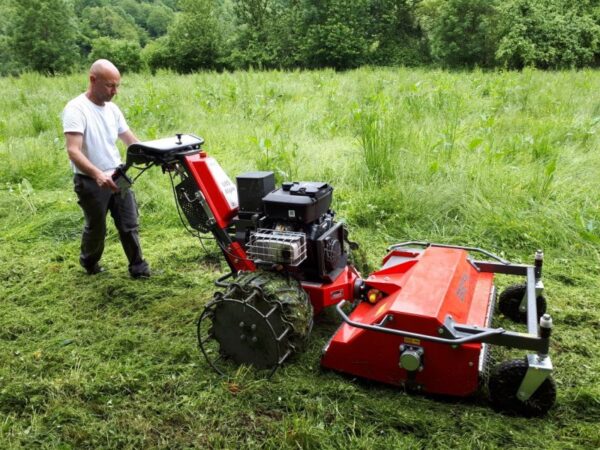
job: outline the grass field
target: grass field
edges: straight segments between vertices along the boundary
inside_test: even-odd
[[[144,174],[136,183],[144,252],[157,274],[149,280],[130,280],[116,232],[110,227],[103,263],[109,271],[89,278],[77,264],[82,217],[74,195],[59,119],[64,104],[87,87],[85,74],[50,79],[34,74],[0,80],[0,407],[0,448],[419,448],[600,448],[600,395],[600,108],[598,72],[455,73],[398,69],[363,69],[344,73],[329,71],[177,75],[168,73],[126,76],[117,101],[140,139],[151,139],[188,131],[205,137],[205,148],[231,175],[255,169],[275,169],[279,180],[323,180],[335,186],[334,207],[362,248],[360,269],[377,268],[388,244],[416,239],[482,247],[517,262],[531,263],[536,248],[544,248],[546,295],[555,324],[552,354],[558,391],[557,404],[544,419],[508,417],[492,411],[483,395],[463,400],[431,398],[345,377],[319,369],[320,350],[339,323],[331,310],[318,317],[307,351],[266,381],[243,369],[231,379],[220,379],[198,355],[194,323],[214,291],[213,281],[227,270],[215,246],[203,248],[180,225],[167,178],[158,169]],[[498,316],[496,324],[512,328],[513,324]]]

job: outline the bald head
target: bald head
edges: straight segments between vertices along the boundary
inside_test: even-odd
[[[113,63],[108,60],[104,59],[98,59],[91,65],[90,70],[90,76],[94,76],[115,75],[120,76],[119,70],[117,68]]]
[[[103,106],[105,102],[109,102],[117,93],[121,79],[119,71],[113,63],[105,59],[99,59],[91,65],[89,73],[89,85],[87,95],[90,100],[99,106]]]

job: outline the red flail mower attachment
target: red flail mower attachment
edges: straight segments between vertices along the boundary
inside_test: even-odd
[[[537,252],[534,266],[512,264],[480,249],[424,243],[411,242],[395,245],[384,259],[382,268],[364,280],[363,298],[348,316],[344,311],[344,301],[335,307],[344,322],[324,348],[321,364],[330,369],[426,393],[459,396],[474,394],[487,381],[491,401],[498,409],[525,415],[542,415],[554,404],[556,394],[554,382],[550,377],[552,365],[548,352],[552,322],[550,316],[544,314],[546,305],[542,296],[543,284],[541,280],[542,252]],[[496,297],[494,273],[525,276],[526,283],[510,286],[500,297],[500,311],[517,321],[526,320],[528,333],[517,333],[498,328],[490,328]],[[489,345],[495,345],[534,351],[521,360],[506,361],[490,373]],[[485,261],[473,260],[470,253],[481,253],[489,258]]]
[[[231,271],[215,282],[219,288],[200,316],[197,327],[199,348],[211,367],[225,376],[245,364],[271,373],[305,348],[313,326],[313,317],[327,307],[335,307],[343,322],[324,349],[321,364],[330,369],[426,393],[467,396],[486,385],[493,405],[501,410],[527,415],[542,415],[555,403],[556,389],[551,377],[552,366],[548,353],[552,324],[542,292],[542,252],[537,253],[534,265],[515,265],[481,249],[415,242],[393,245],[384,259],[382,268],[364,279],[349,262],[350,251],[357,246],[348,239],[348,231],[332,209],[333,187],[323,182],[286,182],[276,189],[273,172],[249,172],[238,176],[234,184],[215,160],[202,150],[203,138],[179,133],[176,137],[137,143],[127,149],[127,164],[118,171],[123,174],[132,167],[143,171],[157,165],[170,177],[180,217],[190,233],[204,240],[211,233]],[[498,309],[507,317],[527,324],[527,334],[491,327],[496,297],[493,275],[497,273],[524,277],[524,283],[509,286],[498,298]],[[490,371],[489,346],[501,346],[532,351],[524,358],[505,362]],[[485,255],[484,262],[471,258],[474,254]],[[350,303],[355,307],[347,314],[343,308]]]

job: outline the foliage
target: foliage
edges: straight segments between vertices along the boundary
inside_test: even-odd
[[[15,55],[13,49],[13,43],[11,38],[14,34],[13,25],[14,10],[13,5],[8,2],[0,2],[0,55],[3,55],[0,59],[0,75],[17,73],[19,69],[19,63],[15,59]]]
[[[137,72],[142,68],[141,49],[138,43],[122,39],[111,39],[106,37],[102,37],[92,41],[92,49],[89,55],[88,59],[90,63],[98,59],[107,59],[111,61],[123,72]]]
[[[495,6],[497,2],[493,0],[449,0],[436,3],[435,13],[429,36],[432,56],[443,65],[451,67],[472,67],[476,66],[487,67],[493,66],[496,46],[497,15]]]
[[[559,68],[582,67],[591,64],[600,50],[600,22],[589,14],[589,6],[587,1],[574,3],[568,0],[515,0],[502,5],[502,20],[501,39],[497,51],[497,59],[508,68],[522,68],[526,66],[533,66],[541,68]]]
[[[181,0],[179,4],[182,11],[175,18],[174,22],[169,28],[165,47],[156,47],[156,52],[162,52],[160,58],[156,57],[151,61],[167,61],[167,66],[180,72],[190,72],[203,69],[211,69],[218,66],[219,52],[222,40],[219,30],[215,8],[212,0]]]
[[[139,43],[142,57],[152,72],[162,68],[185,72],[207,69],[279,68],[284,69],[320,68],[349,69],[365,65],[386,66],[420,66],[433,64],[450,68],[521,68],[528,66],[551,69],[600,66],[600,5],[597,0],[569,1],[565,0],[213,0],[40,0],[42,4],[56,4],[71,11],[66,15],[58,14],[50,22],[70,21],[70,26],[56,28],[62,35],[55,40],[31,39],[33,32],[23,20],[13,20],[16,6],[22,10],[39,3],[35,0],[3,0],[0,6],[0,49],[4,57],[0,63],[0,76],[50,65],[57,54],[71,54],[51,64],[60,65],[62,71],[79,67],[80,60],[88,61],[93,41],[102,37]],[[81,58],[74,51],[73,43],[77,44]],[[17,48],[26,54],[18,57]],[[35,53],[26,47],[37,47]]]
[[[271,0],[234,0],[232,11],[236,29],[232,46],[232,52],[228,59],[233,66],[243,68],[251,65],[269,67],[277,66],[277,56],[274,54],[272,28],[276,22],[276,11],[277,3]]]
[[[133,42],[139,43],[140,37],[135,23],[133,19],[121,10],[106,6],[100,7],[89,7],[84,9],[81,17],[82,33],[89,39],[95,39],[100,37],[104,37],[116,39],[121,39]]]
[[[164,6],[151,7],[146,22],[148,32],[151,37],[155,38],[166,34],[168,27],[172,21],[174,17],[174,12],[170,9]]]
[[[369,51],[366,59],[369,64],[384,65],[398,65],[411,66],[429,63],[429,51],[427,47],[417,20],[417,12],[414,0],[371,0],[368,4],[366,34],[369,40]]]
[[[24,0],[15,3],[14,10],[14,38],[13,42],[16,59],[20,62],[22,68],[48,73],[66,72],[72,70],[79,61],[79,56],[76,44],[76,25],[74,13],[71,5],[65,0]]]
[[[154,73],[157,69],[170,67],[172,62],[170,57],[167,38],[166,36],[162,36],[162,37],[148,43],[143,49],[141,53],[141,57],[143,64],[149,68]]]
[[[324,1],[312,0],[305,0],[306,4],[307,24],[306,40],[301,47],[308,67],[330,67],[341,69],[357,67],[365,63],[370,44],[365,34],[368,0],[328,0]]]

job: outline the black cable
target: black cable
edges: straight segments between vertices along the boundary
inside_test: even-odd
[[[184,228],[188,233],[202,241],[204,239],[214,239],[214,237],[212,238],[201,236],[199,231],[191,229],[183,218],[181,208],[178,201],[177,194],[175,187],[172,173],[169,170],[169,176],[175,201],[175,203],[179,218]]]
[[[177,195],[174,184],[173,175],[169,171],[169,175],[172,188],[179,218],[186,231],[196,238],[198,238],[205,253],[209,253],[204,244],[204,240],[209,240],[213,241],[217,244],[224,254],[236,259],[250,262],[255,263],[255,261],[249,258],[244,257],[234,254],[227,249],[215,236],[209,237],[201,235],[199,231],[193,230],[189,228],[187,224],[184,220],[182,214],[181,208],[177,199]]]
[[[134,182],[147,170],[155,165],[156,165],[153,161],[146,166],[145,167],[131,166],[131,167],[140,171],[139,174],[132,179],[132,182]]]

